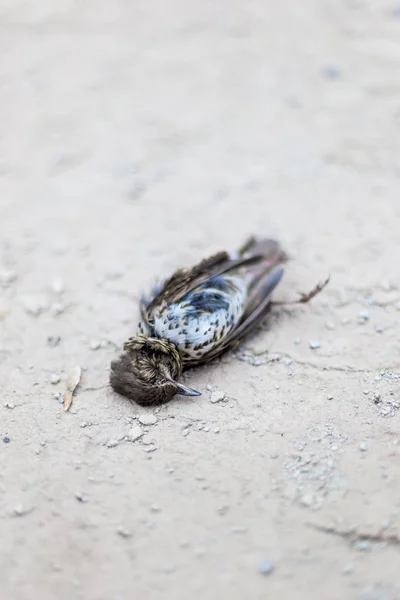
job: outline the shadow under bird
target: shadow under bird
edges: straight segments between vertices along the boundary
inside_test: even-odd
[[[179,269],[168,279],[154,288],[149,298],[142,297],[140,303],[141,320],[139,324],[139,333],[125,343],[120,357],[111,363],[110,383],[114,390],[143,406],[155,405],[169,402],[175,395],[198,396],[199,392],[179,382],[183,370],[209,362],[235,346],[261,323],[273,304],[288,304],[305,303],[321,291],[328,281],[318,285],[308,294],[304,294],[294,302],[271,303],[271,294],[279,283],[284,273],[283,265],[287,260],[287,255],[276,240],[250,238],[237,253],[220,252],[202,261],[191,269]]]

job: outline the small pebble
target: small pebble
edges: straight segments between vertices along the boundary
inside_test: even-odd
[[[138,419],[141,424],[147,426],[155,425],[157,422],[157,418],[155,415],[151,414],[141,414]]]
[[[317,340],[311,340],[309,343],[309,347],[314,350],[317,349],[319,349],[321,345],[319,341]]]
[[[150,435],[144,435],[142,438],[142,443],[147,446],[153,444],[153,441]]]
[[[12,402],[6,402],[5,401],[4,406],[9,409],[13,409],[15,408],[15,404]]]
[[[342,570],[345,575],[352,573],[354,570],[354,565],[351,563],[347,563],[349,564],[344,565],[343,570]]]
[[[214,431],[214,433],[218,434],[220,432],[220,428],[219,427],[215,427],[213,431]]]
[[[332,321],[329,321],[325,323],[325,325],[326,329],[331,330],[335,330],[336,326],[335,325]]]
[[[332,400],[334,399],[334,396],[332,395],[328,395],[327,399],[331,401]]]
[[[367,444],[365,442],[361,442],[359,445],[359,447],[360,451],[364,452],[367,451],[368,447],[367,449]]]
[[[6,269],[1,268],[3,269],[0,269],[0,285],[2,285],[6,286],[15,281],[17,277],[16,273],[13,271]]]
[[[301,339],[300,337],[296,337],[294,340],[294,344],[296,344],[296,345],[301,343]]]
[[[24,309],[29,315],[34,316],[39,316],[41,312],[48,308],[48,304],[46,299],[41,296],[33,294],[28,294],[21,297],[21,303]]]
[[[14,506],[13,511],[16,516],[23,516],[29,512],[24,506],[22,503],[21,503]]]
[[[88,502],[88,498],[84,495],[80,493],[76,493],[76,495],[75,496],[78,501],[82,503],[86,503]]]
[[[157,447],[154,445],[149,445],[144,448],[144,451],[148,453],[151,453],[157,450]]]
[[[368,540],[359,540],[354,543],[354,548],[355,548],[360,551],[366,552],[370,552],[372,549],[372,543]]]
[[[59,374],[53,373],[50,378],[50,380],[51,384],[55,385],[59,383],[61,378]]]
[[[97,340],[91,340],[89,346],[91,350],[98,350],[101,346],[101,342]]]
[[[64,304],[59,302],[54,302],[56,303],[52,303],[50,307],[50,310],[53,315],[58,315],[62,314],[65,310],[65,308],[66,308]]]
[[[52,347],[56,347],[60,342],[61,341],[61,337],[57,335],[53,336],[48,336],[47,341],[48,345]]]
[[[225,398],[225,394],[223,391],[219,390],[215,390],[211,392],[210,401],[212,403],[217,403],[224,400]]]
[[[274,569],[274,565],[271,560],[267,559],[263,559],[265,560],[262,560],[259,566],[259,573],[263,575],[268,575],[272,573]]]
[[[375,331],[378,333],[382,333],[384,332],[384,328],[381,326],[377,326],[379,325],[375,326]]]
[[[366,310],[361,310],[358,315],[358,319],[359,323],[364,323],[368,321],[369,319],[369,312]]]
[[[10,438],[8,436],[4,436],[3,438],[3,442],[6,443],[6,444],[10,442]]]
[[[106,445],[108,447],[106,448],[111,448],[115,447],[119,444],[118,440],[114,439],[112,439],[108,441]]]
[[[308,494],[304,494],[300,499],[300,504],[305,507],[309,507],[312,506],[313,502],[314,501],[312,496]]]
[[[138,439],[144,435],[144,433],[142,429],[139,426],[135,425],[129,430],[128,435],[129,440],[133,442],[138,440]]]
[[[130,531],[123,527],[118,527],[116,531],[118,535],[119,535],[124,538],[128,538],[132,537],[132,533]]]

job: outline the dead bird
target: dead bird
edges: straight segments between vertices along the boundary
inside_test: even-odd
[[[184,369],[207,363],[235,346],[261,323],[273,304],[289,304],[306,303],[324,288],[329,279],[293,302],[272,303],[270,297],[284,274],[283,265],[288,258],[278,242],[270,239],[258,240],[252,237],[235,253],[220,252],[202,261],[191,269],[179,269],[170,278],[154,288],[149,298],[142,297],[140,303],[141,320],[138,335],[129,339],[124,345],[122,355],[111,363],[110,383],[114,390],[143,406],[155,405],[168,402],[176,395],[197,396],[201,393],[178,381]]]

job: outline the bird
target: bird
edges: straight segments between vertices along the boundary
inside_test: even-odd
[[[149,296],[143,295],[140,300],[140,319],[137,335],[128,339],[123,346],[123,353],[111,363],[110,383],[113,390],[142,406],[152,406],[168,403],[175,395],[198,396],[202,394],[179,381],[184,370],[210,362],[225,352],[234,348],[260,325],[274,304],[289,304],[306,303],[324,288],[329,280],[317,285],[312,291],[291,302],[272,303],[271,295],[282,279],[288,256],[279,242],[273,239],[259,239],[252,236],[235,252],[221,251],[203,260],[191,268],[180,268],[169,278],[154,286]]]

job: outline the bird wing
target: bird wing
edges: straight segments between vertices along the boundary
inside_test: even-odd
[[[178,302],[191,291],[211,278],[240,267],[258,263],[265,258],[261,255],[253,255],[246,257],[242,257],[233,259],[227,252],[220,252],[202,261],[197,265],[190,269],[180,269],[173,274],[164,284],[162,288],[151,300],[144,309],[149,315],[156,307],[166,303],[174,303]]]

